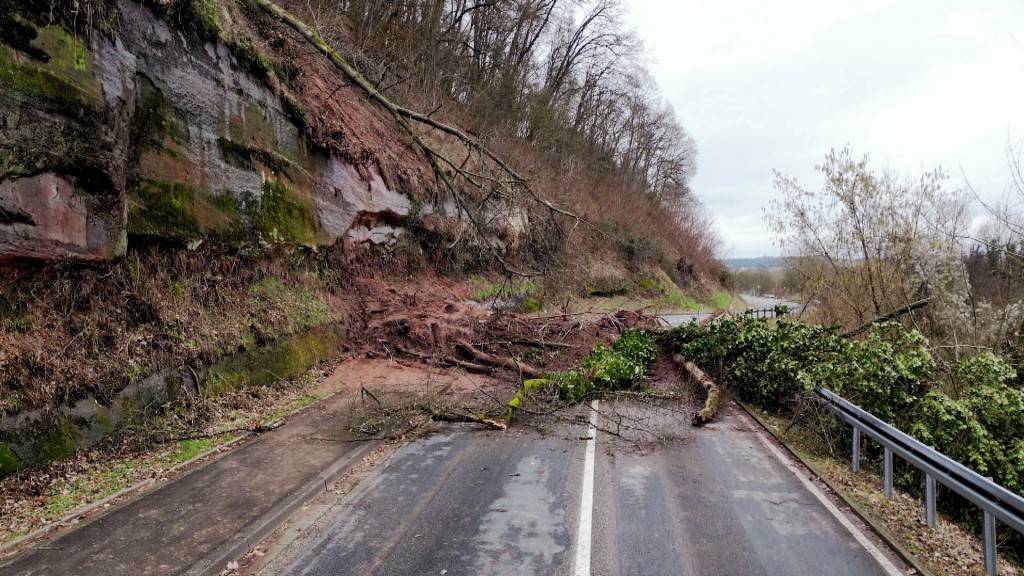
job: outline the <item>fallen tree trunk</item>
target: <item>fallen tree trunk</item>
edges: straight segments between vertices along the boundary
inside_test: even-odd
[[[872,325],[895,319],[925,306],[929,303],[929,299],[924,299],[912,303],[881,316],[868,321],[854,329],[840,335],[841,337],[848,338],[861,333],[869,329]]]
[[[733,316],[732,312],[726,309],[719,308],[710,315],[697,323],[700,326],[705,326],[716,319],[724,315]]]
[[[519,362],[512,358],[491,355],[477,349],[468,343],[460,340],[456,343],[456,347],[473,359],[484,364],[501,367],[517,371],[522,375],[534,379],[543,378],[544,372],[537,368],[524,363]]]
[[[480,414],[462,413],[433,408],[429,412],[433,420],[456,423],[474,423],[481,424],[491,429],[503,431],[507,430],[508,426],[507,422],[486,417],[485,415]]]
[[[704,425],[713,420],[717,415],[720,399],[720,390],[711,378],[692,362],[685,360],[681,355],[677,354],[673,356],[673,361],[685,368],[688,373],[706,390],[707,396],[703,408],[692,415],[691,424],[695,427],[699,427]]]

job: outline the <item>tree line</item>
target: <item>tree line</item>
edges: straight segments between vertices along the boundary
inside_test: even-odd
[[[782,196],[766,214],[789,256],[790,272],[798,276],[803,296],[811,302],[815,321],[855,326],[924,299],[928,305],[904,318],[907,324],[927,337],[938,364],[943,388],[957,398],[963,391],[956,368],[962,360],[988,351],[1002,358],[1020,372],[1024,369],[1024,262],[1020,247],[1024,245],[1021,208],[1024,197],[1024,183],[1016,169],[1020,155],[1011,148],[1010,165],[1015,184],[1000,204],[988,204],[968,187],[951,185],[942,169],[929,170],[915,177],[872,168],[867,157],[856,158],[848,149],[833,150],[817,168],[823,179],[820,188],[811,188],[777,172],[775,186]],[[984,223],[980,225],[971,205],[981,203]]]
[[[621,0],[307,0],[303,10],[322,37],[352,61],[382,93],[466,129],[518,164],[533,168],[539,178],[554,172],[566,177],[536,184],[550,196],[585,210],[613,195],[615,203],[631,205],[619,211],[618,225],[653,231],[669,243],[675,254],[688,253],[698,266],[714,264],[717,239],[703,210],[688,188],[696,171],[697,145],[659,95],[647,69],[640,40],[623,24],[625,9]]]

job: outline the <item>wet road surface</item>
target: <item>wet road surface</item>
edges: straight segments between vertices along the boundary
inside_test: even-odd
[[[728,407],[717,422],[703,429],[689,429],[681,412],[624,402],[601,404],[596,435],[586,425],[587,414],[540,430],[523,427],[504,432],[484,432],[461,426],[444,426],[434,435],[406,443],[350,493],[324,507],[325,511],[263,563],[260,574],[471,575],[846,575],[898,574],[901,565],[882,567],[891,560],[866,549],[793,472],[766,443],[753,421]],[[593,507],[581,509],[588,443],[593,443]],[[589,539],[580,547],[581,526],[591,526]]]

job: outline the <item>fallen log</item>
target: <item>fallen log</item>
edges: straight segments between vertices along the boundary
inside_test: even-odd
[[[726,309],[719,308],[710,315],[697,323],[700,326],[705,326],[716,319],[724,315],[732,316],[733,315],[731,311]]]
[[[918,309],[924,307],[929,303],[929,299],[924,299],[909,304],[903,307],[897,309],[887,314],[880,316],[868,321],[854,329],[839,335],[843,338],[849,338],[868,330],[872,325],[894,319]]]
[[[710,377],[692,362],[685,360],[681,355],[677,354],[673,356],[673,361],[683,367],[706,391],[707,395],[703,408],[692,415],[691,424],[695,427],[700,427],[710,422],[716,417],[720,401],[720,390]]]
[[[460,340],[456,342],[456,347],[471,358],[481,363],[517,371],[522,375],[534,379],[541,378],[545,375],[542,370],[524,363],[519,362],[512,358],[491,355],[477,349],[465,341]]]
[[[456,423],[475,423],[483,425],[491,429],[503,431],[507,430],[508,426],[507,422],[493,419],[481,414],[462,413],[439,409],[432,409],[428,412],[433,420]]]

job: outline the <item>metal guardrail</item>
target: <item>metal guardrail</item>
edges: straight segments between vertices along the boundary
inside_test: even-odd
[[[819,388],[816,393],[825,400],[832,411],[853,426],[852,469],[859,472],[861,433],[866,434],[884,447],[883,479],[885,496],[891,501],[893,477],[892,457],[894,453],[926,474],[925,506],[927,523],[934,528],[936,519],[935,502],[936,481],[957,493],[983,510],[984,563],[987,576],[997,576],[996,519],[1024,535],[1024,498],[1010,491],[899,430],[829,390]]]

